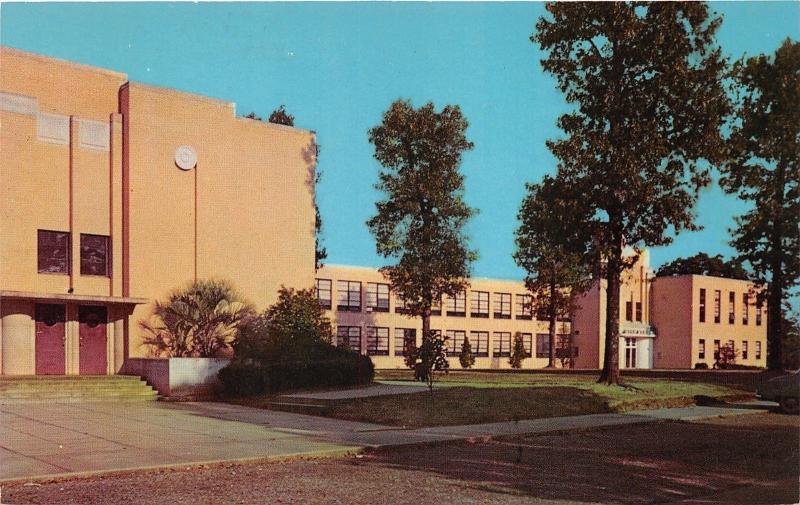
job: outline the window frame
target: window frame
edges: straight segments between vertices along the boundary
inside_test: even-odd
[[[366,301],[366,308],[374,312],[390,313],[390,287],[388,283],[367,282]],[[370,298],[374,296],[374,304],[372,304]],[[385,307],[380,303],[385,300]]]
[[[549,339],[549,333],[537,333],[535,339],[536,337],[535,347],[536,345],[536,358],[549,358],[549,350],[550,346]],[[545,345],[539,346],[540,339]],[[539,350],[541,346],[543,350]]]
[[[749,345],[747,340],[743,340],[742,342],[741,349],[741,355],[743,360],[747,360],[748,358]]]
[[[643,308],[642,303],[642,301],[635,302],[635,317],[636,322],[642,322],[643,320]]]
[[[394,346],[393,348],[394,356],[401,357],[405,357],[405,349],[408,341],[412,341],[415,348],[416,346],[416,328],[395,328],[394,337]],[[402,332],[400,337],[398,340],[398,332]],[[399,354],[398,351],[398,341],[400,343]]]
[[[351,351],[361,354],[361,326],[351,326],[343,325],[337,327],[336,342],[337,347],[341,346],[341,337],[347,337],[348,341],[348,346]],[[347,335],[342,335],[342,330],[347,330]],[[357,346],[353,346],[354,338],[358,344]],[[354,332],[351,330],[357,330]]]
[[[467,338],[467,332],[464,330],[451,330],[449,329],[444,332],[447,339],[446,345],[447,347],[447,357],[459,357],[461,350],[461,346]],[[471,340],[469,344],[472,344]]]
[[[473,290],[470,297],[470,317],[477,318],[489,318],[490,308],[490,292]],[[485,312],[480,311],[484,306],[485,303]],[[483,296],[481,295],[485,295],[485,301]]]
[[[448,296],[446,304],[446,315],[452,317],[466,317],[466,290],[458,292],[455,296]]]
[[[511,332],[501,331],[494,331],[494,338],[492,341],[492,357],[510,357],[511,353]]]
[[[742,325],[749,325],[749,293],[742,293]]]
[[[37,273],[48,275],[72,275],[72,233],[63,231],[44,229],[37,229]],[[42,252],[42,240],[44,234],[59,234],[65,236],[66,242],[64,264],[67,271],[57,270],[58,271],[43,269],[42,266],[42,261],[43,257]]]
[[[389,356],[389,327],[384,327],[368,326],[366,329],[366,354],[369,356]],[[385,347],[380,344],[385,343]]]
[[[760,360],[762,356],[762,343],[760,340],[756,340],[758,341],[755,341],[755,358],[756,360]]]
[[[736,300],[736,293],[733,291],[729,291],[729,303],[728,320],[728,324],[735,324],[736,314],[736,306],[735,308]]]
[[[495,297],[493,315],[493,319],[512,319],[512,293],[494,292]]]
[[[703,338],[704,339],[699,339],[698,344],[698,359],[704,360],[705,358],[706,351],[705,346],[705,339]]]
[[[473,349],[473,355],[476,357],[489,357],[489,344],[490,332],[486,330],[472,330],[469,332],[470,344],[474,344]]]
[[[714,339],[713,342],[713,359],[717,362],[720,358],[721,341],[718,339]]]
[[[699,322],[703,323],[706,322],[706,289],[702,287],[699,291]]]
[[[332,302],[333,286],[332,279],[316,278],[316,284],[315,289],[318,302],[323,309],[330,310],[332,307]],[[327,288],[328,295],[327,304],[324,304],[325,300],[320,297],[320,293],[325,290],[320,289],[320,282],[328,282],[328,290]]]
[[[625,320],[629,322],[633,322],[633,302],[631,301],[626,301],[625,304]]]
[[[714,290],[714,324],[720,324],[721,320],[721,290]]]
[[[97,277],[111,277],[112,268],[111,255],[111,237],[107,235],[80,233],[79,239],[80,241],[79,253],[80,273],[81,276]],[[104,273],[91,273],[84,269],[84,238],[103,239],[105,252],[104,259]]]
[[[520,320],[533,320],[534,304],[533,295],[529,294],[515,294],[515,319]],[[527,303],[528,309],[524,308]]]
[[[361,312],[362,301],[362,283],[359,281],[337,280],[337,311],[346,312]],[[341,304],[342,299],[341,295],[342,289],[341,287],[343,283],[347,285],[347,305]],[[357,301],[357,305],[354,304],[353,296],[355,292],[358,294]],[[355,285],[359,286],[357,292],[351,288]]]

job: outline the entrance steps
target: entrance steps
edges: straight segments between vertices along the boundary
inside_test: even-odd
[[[0,404],[37,403],[45,402],[62,403],[97,401],[150,401],[158,399],[158,393],[137,376],[109,375],[107,376],[0,376]]]

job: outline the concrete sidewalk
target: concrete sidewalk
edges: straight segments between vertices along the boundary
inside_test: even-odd
[[[405,429],[374,424],[353,422],[218,403],[117,402],[101,403],[0,405],[0,481],[158,467],[253,459],[335,455],[362,450],[367,447],[383,447],[474,438],[571,430],[654,422],[667,419],[686,420],[767,411],[758,406],[720,407],[693,407],[614,414],[600,414],[472,425]]]

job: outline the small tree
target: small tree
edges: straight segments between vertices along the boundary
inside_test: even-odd
[[[518,369],[522,367],[522,362],[526,356],[526,352],[524,346],[523,338],[521,333],[517,332],[514,336],[513,348],[511,354],[509,358],[509,363],[512,368]]]
[[[143,344],[149,346],[153,355],[171,357],[214,357],[220,351],[226,348],[239,337],[241,331],[251,320],[255,314],[253,306],[244,300],[229,282],[221,280],[198,280],[190,283],[184,288],[173,291],[165,302],[156,301],[151,318],[138,323],[145,334]]]
[[[466,369],[470,368],[474,365],[475,361],[475,357],[472,351],[471,344],[468,338],[465,338],[462,344],[459,356],[459,361],[461,366]]]
[[[719,351],[719,355],[714,364],[714,368],[725,369],[730,365],[734,365],[740,353],[736,350],[734,346],[730,344],[726,344],[721,346]]]
[[[277,109],[273,110],[268,119],[268,122],[275,124],[279,124],[287,126],[294,126],[294,116],[288,113],[285,109],[285,105],[280,105]]]
[[[425,382],[428,386],[431,393],[435,379],[435,372],[448,374],[449,370],[449,361],[447,360],[445,339],[439,333],[434,331],[426,338],[423,334],[423,340],[421,346],[412,351],[407,362],[413,362],[413,367],[415,374],[415,380]]]

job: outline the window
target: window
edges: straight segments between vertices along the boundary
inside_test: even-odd
[[[448,356],[460,356],[461,348],[466,337],[466,332],[462,330],[447,330],[446,333],[447,340],[446,343],[447,352]]]
[[[110,276],[109,245],[109,236],[85,234],[80,234],[80,269],[81,275]]]
[[[762,322],[762,307],[759,305],[757,305],[756,312],[756,326],[761,326]]]
[[[742,298],[742,325],[749,325],[749,293],[743,293]]]
[[[699,313],[699,322],[706,322],[706,289],[700,289]]]
[[[473,351],[473,355],[477,357],[488,357],[488,353],[489,331],[472,331],[470,334],[470,343],[472,347]]]
[[[702,359],[701,360],[705,359],[705,339],[699,339],[698,352],[698,359]]]
[[[720,323],[721,317],[721,290],[715,290],[714,299],[714,323]]]
[[[441,298],[438,298],[433,300],[431,308],[431,315],[436,316],[441,316],[442,311],[442,307]]]
[[[516,297],[516,319],[521,320],[533,320],[533,299],[532,295],[524,294],[517,294]]]
[[[636,321],[641,323],[643,315],[642,306],[642,302],[636,302],[635,306],[636,308]]]
[[[447,301],[447,316],[466,317],[466,292],[462,291],[454,296],[448,296]]]
[[[511,332],[494,332],[493,349],[493,356],[500,357],[506,357],[510,356],[511,344]]]
[[[549,334],[543,333],[545,334],[536,334],[536,358],[548,358],[550,349]]]
[[[332,281],[328,279],[316,279],[316,291],[317,299],[321,307],[325,309],[331,309],[332,293]]]
[[[719,360],[720,356],[720,340],[714,340],[714,350],[713,348],[714,356],[713,354],[714,360]]]
[[[367,327],[366,340],[366,346],[367,354],[371,356],[389,356],[389,328],[385,327]]]
[[[523,340],[523,344],[525,351],[525,357],[532,357],[532,333],[522,333],[521,335]]]
[[[626,301],[625,310],[625,320],[628,321],[632,321],[633,319],[633,302],[631,301]]]
[[[361,328],[357,326],[339,326],[337,329],[337,346],[349,348],[351,350],[360,353],[361,349]]]
[[[736,292],[729,292],[729,311],[728,318],[729,324],[735,324],[735,306]]]
[[[400,294],[395,294],[395,312],[399,314],[407,314],[408,312],[406,301]]]
[[[395,328],[394,353],[395,356],[405,356],[404,352],[407,347],[416,346],[416,330],[408,328]]]
[[[361,282],[347,281],[337,281],[337,288],[338,294],[337,303],[337,309],[340,311],[345,311],[360,312],[361,308]]]
[[[747,342],[746,340],[742,342],[741,353],[742,359],[746,360],[747,358],[748,360],[748,340]]]
[[[367,283],[367,308],[370,309],[374,312],[389,312],[389,285],[380,283]]]
[[[495,293],[494,318],[499,319],[511,319],[511,294],[507,293]]]
[[[489,318],[489,293],[481,291],[471,291],[471,317],[482,318]]]
[[[756,341],[755,344],[755,359],[757,360],[761,359],[762,345],[761,341]]]
[[[734,340],[729,340],[728,339],[727,346],[731,351],[732,353],[735,349],[735,345]]]
[[[37,235],[38,269],[38,273],[70,274],[71,270],[71,246],[70,233],[44,230],[38,230]]]

